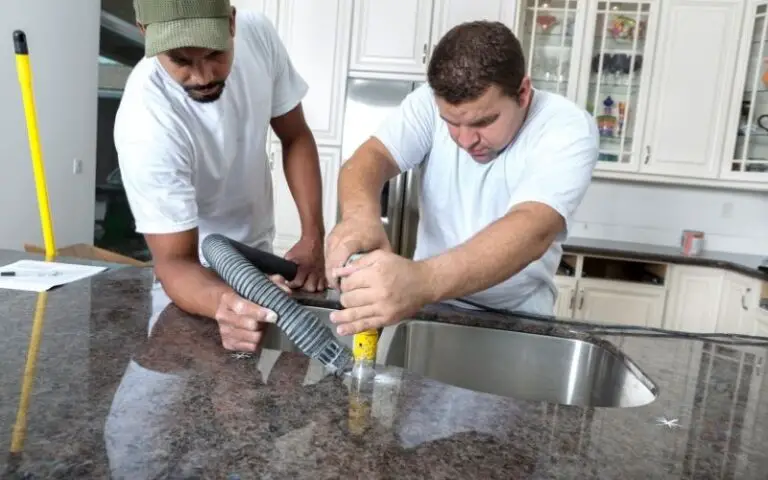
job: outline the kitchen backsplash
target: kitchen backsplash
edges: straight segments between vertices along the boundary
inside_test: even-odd
[[[746,192],[675,186],[639,184],[594,179],[576,215],[571,236],[675,246],[679,245],[681,232],[685,229],[701,230],[705,232],[705,249],[709,250],[745,253],[768,256],[768,195],[764,192]]]

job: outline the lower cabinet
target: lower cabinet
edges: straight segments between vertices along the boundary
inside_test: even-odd
[[[665,315],[665,329],[702,333],[725,333],[749,335],[759,335],[757,320],[760,313],[760,299],[766,288],[761,281],[737,273],[716,268],[674,265],[672,270],[669,299]]]
[[[284,171],[281,144],[271,143],[270,160],[272,175],[276,233],[274,243],[274,253],[281,256],[285,254],[301,237],[301,225],[296,203],[290,191]],[[326,234],[327,235],[336,223],[337,211],[337,180],[341,162],[341,151],[339,147],[318,146],[323,194],[323,212]]]
[[[571,255],[561,262],[561,268],[555,278],[558,294],[554,309],[555,316],[564,320],[660,328],[673,331],[700,333],[723,333],[764,336],[768,338],[768,310],[760,304],[768,304],[768,283],[737,273],[716,268],[649,262],[612,258]]]
[[[555,315],[562,319],[570,319],[587,322],[660,328],[662,324],[666,297],[666,291],[663,286],[636,284],[620,281],[583,278],[579,279],[564,278],[557,280],[559,295],[555,307]]]
[[[704,267],[673,265],[671,269],[670,293],[665,314],[665,329],[688,332],[707,333],[716,332],[718,323],[718,311],[723,282],[724,274],[722,270]]]
[[[632,326],[662,327],[667,291],[665,284],[667,268],[665,264],[652,263],[615,258],[567,255],[563,257],[559,273],[555,278],[558,294],[554,310],[555,315],[559,319]]]
[[[580,321],[590,321],[601,323],[660,328],[662,326],[666,292],[664,286],[634,284],[617,281],[592,279],[580,279],[578,285],[578,297],[574,318]]]

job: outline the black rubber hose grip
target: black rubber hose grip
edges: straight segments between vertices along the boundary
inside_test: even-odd
[[[334,373],[342,372],[352,363],[352,354],[349,348],[339,342],[331,331],[313,311],[305,308],[283,291],[245,257],[233,244],[231,240],[221,234],[210,234],[203,241],[201,245],[202,254],[213,270],[232,288],[243,298],[275,312],[278,318],[276,325],[304,354],[319,361]]]
[[[21,30],[17,30],[13,32],[13,38],[14,48],[15,54],[20,55],[26,55],[29,53],[28,46],[26,38],[26,34]]]

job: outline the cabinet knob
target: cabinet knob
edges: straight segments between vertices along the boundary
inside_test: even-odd
[[[579,305],[578,309],[580,310],[583,308],[584,302],[584,294],[583,290],[579,293],[581,293],[580,302],[579,300]]]
[[[422,64],[426,64],[428,47],[427,43],[424,43],[423,48]]]
[[[647,164],[648,164],[650,160],[651,150],[650,146],[646,146],[645,148],[646,152],[644,163]]]

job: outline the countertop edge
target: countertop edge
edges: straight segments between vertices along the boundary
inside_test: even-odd
[[[633,260],[647,260],[682,265],[710,267],[718,268],[742,274],[761,281],[768,281],[768,274],[761,271],[756,268],[727,260],[702,256],[691,256],[667,254],[651,252],[635,251],[624,250],[619,248],[598,247],[579,245],[563,244],[563,253],[572,254],[580,254],[617,257]]]

